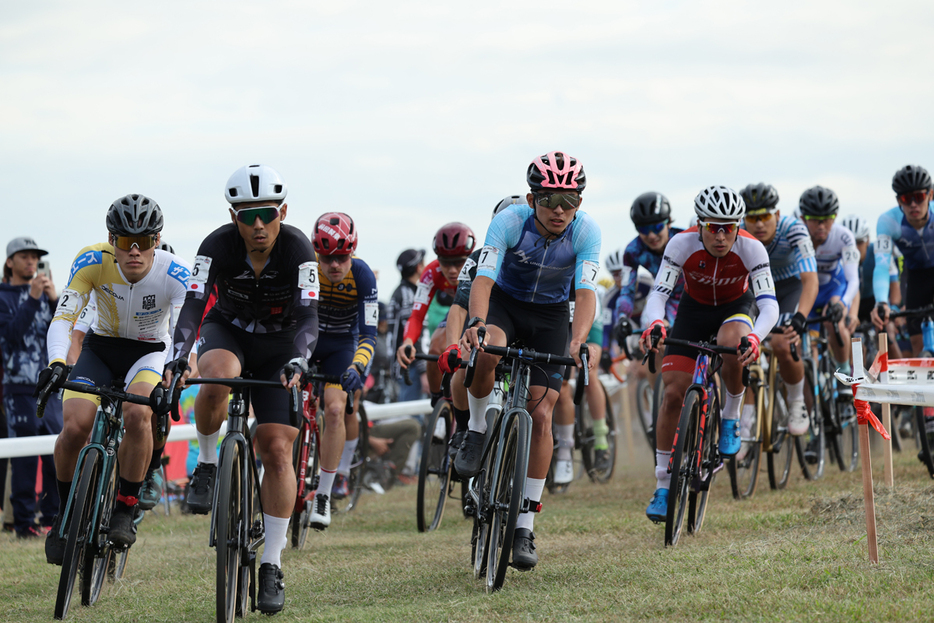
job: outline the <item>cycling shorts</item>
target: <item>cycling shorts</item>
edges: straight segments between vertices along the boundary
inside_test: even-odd
[[[154,387],[161,382],[166,357],[165,344],[161,342],[154,343],[122,338],[100,336],[89,330],[84,339],[81,353],[69,376],[69,380],[96,386],[109,386],[114,379],[129,379],[125,387],[141,382],[148,383]],[[100,405],[101,401],[100,396],[65,390],[63,399],[82,398]]]
[[[801,280],[797,278],[792,278],[775,282],[775,292],[779,307],[779,314],[793,314],[797,311],[803,287]]]
[[[846,279],[842,269],[833,275],[827,283],[820,286],[818,294],[809,317],[817,317],[822,314],[818,313],[834,296],[842,298],[846,291],[847,285]]]
[[[915,309],[931,305],[934,301],[934,268],[905,269],[906,280],[905,309]],[[913,336],[922,334],[921,327],[924,317],[916,317],[907,319],[908,334]]]
[[[340,333],[334,334],[320,333],[313,355],[313,359],[317,364],[318,373],[340,377],[351,365],[356,351],[357,341],[354,335],[350,333]],[[339,384],[328,383],[325,387],[333,387],[340,388]]]
[[[283,366],[291,360],[294,349],[294,332],[289,330],[269,333],[251,333],[218,319],[207,317],[202,324],[198,344],[198,360],[210,351],[218,349],[229,351],[237,357],[241,367],[241,376],[262,380],[279,381]],[[258,424],[273,423],[291,425],[289,413],[289,393],[280,387],[250,387],[250,399]]]
[[[517,340],[521,341],[524,347],[540,352],[563,355],[567,353],[569,319],[569,307],[567,301],[556,303],[534,303],[521,301],[504,292],[498,285],[494,285],[490,295],[486,324],[497,327],[505,332],[507,345]],[[559,392],[565,367],[555,364],[537,364],[531,369],[530,386],[547,387]]]
[[[731,322],[740,322],[746,325],[750,333],[754,325],[750,315],[755,299],[753,292],[749,289],[733,302],[715,306],[702,304],[696,301],[686,292],[682,295],[674,325],[668,334],[673,338],[694,341],[709,341],[717,335],[721,326]],[[698,351],[686,347],[672,345],[666,347],[662,367],[663,372],[675,371],[693,373]]]

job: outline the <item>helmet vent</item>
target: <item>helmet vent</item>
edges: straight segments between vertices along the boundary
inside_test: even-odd
[[[277,194],[281,193],[282,191],[283,186],[280,184],[276,184],[278,185],[274,185],[274,192]]]
[[[259,180],[260,182],[259,176],[255,175],[250,175],[250,179],[252,194],[253,197],[259,197]]]

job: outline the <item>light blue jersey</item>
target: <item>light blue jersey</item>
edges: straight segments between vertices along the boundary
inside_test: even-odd
[[[873,291],[877,302],[888,302],[889,288],[889,267],[894,245],[904,254],[904,269],[911,270],[934,267],[934,221],[929,204],[929,216],[925,225],[919,230],[914,229],[908,222],[900,207],[893,208],[880,215],[877,224],[877,239],[874,245],[875,268],[872,275]]]
[[[791,216],[781,216],[777,225],[775,234],[772,240],[766,247],[769,257],[773,278],[776,282],[788,279],[797,278],[804,272],[817,272],[817,267],[814,248],[811,242],[809,233],[803,222]],[[745,223],[740,226],[745,229]]]
[[[495,216],[488,230],[484,246],[478,259],[477,276],[489,277],[505,292],[517,300],[535,303],[558,303],[568,300],[572,281],[576,289],[588,289],[596,292],[595,282],[599,266],[601,235],[599,227],[587,213],[578,210],[573,221],[558,238],[545,238],[536,229],[533,209],[527,205],[512,205]]]

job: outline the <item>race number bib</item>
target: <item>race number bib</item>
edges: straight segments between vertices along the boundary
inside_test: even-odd
[[[886,236],[880,235],[877,239],[875,243],[874,250],[876,254],[890,254],[892,251],[892,240],[890,236]]]
[[[463,267],[461,271],[458,276],[458,281],[470,281],[470,271],[478,264],[472,259],[468,258],[465,262]]]
[[[580,284],[591,289],[595,289],[596,279],[599,269],[598,263],[591,261],[585,260],[581,262],[582,267]]]
[[[843,249],[842,260],[843,264],[858,264],[860,260],[860,256],[859,251],[855,248],[851,247],[847,247]]]
[[[304,300],[314,300],[318,299],[319,293],[319,286],[317,266],[316,262],[311,261],[299,264],[298,283],[298,287],[301,292],[301,298]]]
[[[426,282],[419,282],[414,299],[414,304],[427,306],[430,302],[431,283]]]
[[[212,262],[212,258],[207,256],[197,255],[195,258],[195,264],[188,278],[188,291],[204,292],[208,278]]]
[[[81,296],[77,291],[70,289],[65,289],[61,294],[57,308],[59,312],[62,312],[70,315],[73,314],[77,314],[79,310],[79,304],[81,304]]]
[[[754,295],[758,298],[762,294],[774,296],[775,291],[771,273],[768,269],[763,269],[750,274],[749,279],[752,286]]]
[[[800,254],[804,258],[814,257],[815,251],[812,242],[809,237],[804,237],[797,243],[797,247]]]
[[[364,321],[366,326],[376,327],[378,324],[378,303],[364,303]]]
[[[478,259],[478,272],[495,272],[498,262],[500,250],[496,247],[487,245],[483,247]]]

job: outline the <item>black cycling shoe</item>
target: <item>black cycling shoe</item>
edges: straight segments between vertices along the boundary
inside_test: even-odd
[[[212,509],[214,488],[217,466],[213,464],[199,462],[196,467],[191,480],[190,487],[186,501],[190,512],[194,514],[206,514],[210,513]]]
[[[454,463],[454,467],[458,473],[463,478],[470,478],[475,476],[480,471],[485,438],[485,434],[473,431],[468,431],[460,448],[457,453]]]
[[[279,567],[271,563],[263,563],[260,567],[258,581],[257,602],[257,608],[265,614],[274,614],[281,611],[284,606],[284,590],[283,573]]]
[[[534,535],[531,530],[523,528],[515,529],[512,557],[512,566],[520,571],[525,571],[530,570],[536,566],[538,562],[538,556],[535,550],[534,539]]]
[[[61,566],[63,563],[66,545],[66,537],[59,537],[59,532],[61,525],[61,515],[56,515],[46,539],[45,548],[45,552],[48,563]]]
[[[594,460],[593,469],[598,472],[606,472],[610,466],[610,462],[609,451],[606,449],[599,449],[594,451]]]
[[[449,460],[453,462],[455,460],[457,453],[461,446],[467,433],[465,430],[458,430],[453,435],[448,446],[448,450]]]
[[[113,545],[119,548],[127,547],[133,545],[136,541],[136,536],[137,526],[134,521],[135,509],[130,508],[126,510],[116,509],[111,516],[108,536]]]

